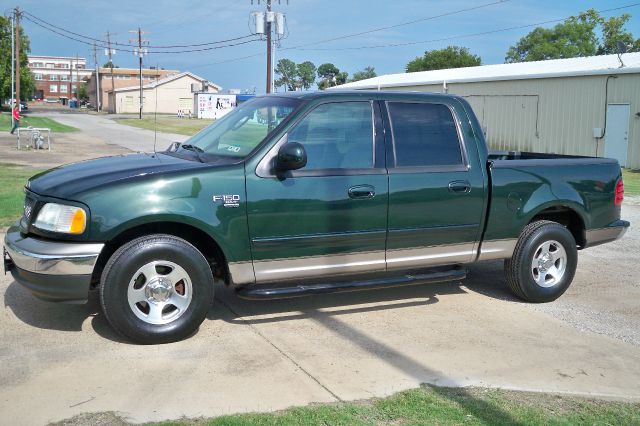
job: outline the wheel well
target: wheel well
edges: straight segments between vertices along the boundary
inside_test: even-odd
[[[581,248],[586,244],[585,224],[581,217],[576,211],[564,206],[554,206],[537,213],[536,216],[529,223],[540,220],[549,220],[559,223],[567,228],[572,234],[578,247]]]
[[[140,237],[153,234],[166,234],[175,236],[184,239],[193,245],[202,253],[209,263],[214,277],[224,280],[225,283],[229,283],[229,275],[226,258],[223,251],[214,239],[209,235],[203,231],[190,225],[174,222],[155,222],[138,226],[125,230],[110,241],[106,243],[97,261],[93,271],[91,283],[93,288],[99,284],[103,269],[109,259],[117,249],[128,242]]]

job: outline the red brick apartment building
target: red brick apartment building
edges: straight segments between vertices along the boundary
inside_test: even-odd
[[[35,83],[35,99],[45,99],[61,101],[65,104],[67,100],[76,96],[79,85],[91,76],[93,69],[86,69],[86,59],[78,57],[44,56],[28,56],[29,67],[34,77]]]

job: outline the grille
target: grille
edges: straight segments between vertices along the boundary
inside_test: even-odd
[[[28,197],[25,197],[24,206],[24,211],[23,215],[26,221],[29,222],[34,207],[36,203],[36,201]]]

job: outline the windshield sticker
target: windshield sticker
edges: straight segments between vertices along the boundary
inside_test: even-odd
[[[213,195],[213,202],[217,204],[218,203],[222,203],[224,207],[229,208],[238,208],[240,201],[240,195]]]

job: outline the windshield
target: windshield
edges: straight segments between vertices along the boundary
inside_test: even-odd
[[[217,120],[212,124],[184,142],[176,152],[194,155],[201,161],[207,160],[207,156],[240,158],[246,156],[265,139],[267,135],[277,127],[300,103],[298,99],[274,97],[260,97],[249,101]]]

